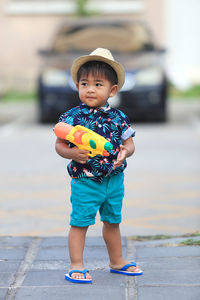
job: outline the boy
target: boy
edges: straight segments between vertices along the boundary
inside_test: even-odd
[[[80,57],[75,60],[71,69],[71,74],[79,93],[81,105],[72,109],[61,116],[59,121],[65,122],[71,125],[82,125],[94,131],[103,136],[113,144],[113,149],[108,157],[98,155],[92,158],[89,157],[89,152],[85,150],[81,150],[64,140],[57,138],[56,143],[56,150],[59,155],[65,158],[72,160],[68,167],[68,172],[72,178],[71,185],[71,196],[72,210],[70,224],[71,226],[68,238],[69,251],[71,262],[69,274],[65,274],[65,279],[74,282],[82,282],[86,283],[93,282],[88,270],[84,269],[83,260],[83,253],[86,234],[88,226],[95,224],[95,217],[98,210],[99,210],[103,227],[103,237],[105,241],[109,255],[111,272],[129,275],[141,275],[142,271],[134,262],[129,263],[122,257],[121,238],[119,225],[121,221],[121,215],[122,201],[124,194],[124,176],[123,172],[126,167],[126,158],[130,156],[134,153],[134,143],[132,137],[135,133],[131,127],[128,118],[120,111],[110,107],[107,101],[109,97],[113,97],[124,84],[125,73],[122,65],[115,61],[108,49],[98,48],[89,55]]]

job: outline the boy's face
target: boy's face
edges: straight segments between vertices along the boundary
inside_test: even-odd
[[[88,77],[82,76],[80,79],[79,83],[76,85],[79,92],[79,96],[81,101],[90,107],[94,108],[103,106],[107,101],[109,97],[113,97],[117,92],[117,85],[111,85],[110,81],[109,81],[103,77],[97,76],[99,77],[93,77],[91,73],[89,73]]]

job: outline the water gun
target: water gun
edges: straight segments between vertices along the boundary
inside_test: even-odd
[[[80,125],[72,126],[64,122],[60,122],[55,125],[54,132],[56,136],[62,139],[67,140],[72,143],[74,144],[80,149],[88,150],[90,152],[89,155],[91,157],[97,156],[95,155],[109,156],[109,151],[113,150],[113,145],[103,137],[100,135],[89,129],[85,127]]]

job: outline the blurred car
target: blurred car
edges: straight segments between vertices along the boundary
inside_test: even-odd
[[[101,47],[110,49],[115,59],[120,62],[125,68],[126,73],[124,86],[114,98],[109,99],[110,105],[123,111],[128,116],[131,121],[166,121],[167,81],[163,66],[163,59],[164,49],[159,49],[156,45],[149,29],[144,23],[124,20],[103,20],[99,21],[95,20],[80,20],[73,23],[64,23],[54,36],[50,48],[45,50],[40,50],[42,64],[38,80],[39,113],[41,122],[56,122],[61,114],[80,103],[77,91],[70,75],[70,68],[74,59],[79,56],[88,54],[96,48]]]

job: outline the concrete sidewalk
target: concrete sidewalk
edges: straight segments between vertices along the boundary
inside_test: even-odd
[[[86,241],[85,254],[85,266],[89,269],[93,279],[93,285],[89,284],[85,285],[75,284],[65,281],[64,276],[69,264],[69,258],[67,250],[67,239],[64,237],[49,237],[45,238],[37,237],[0,237],[0,300],[64,300],[68,299],[113,300],[166,300],[195,300],[200,299],[200,248],[197,246],[180,246],[179,244],[185,238],[179,238],[166,240],[146,241],[137,242],[123,238],[123,252],[125,257],[129,260],[136,260],[144,272],[143,276],[134,277],[115,274],[110,274],[108,266],[108,258],[104,242],[101,237],[88,237]]]

